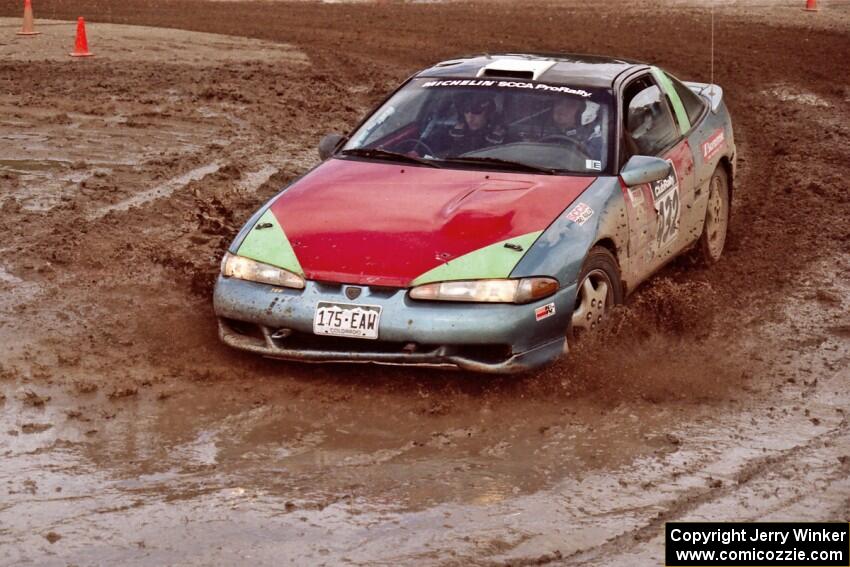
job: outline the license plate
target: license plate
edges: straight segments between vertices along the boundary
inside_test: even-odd
[[[382,306],[349,304],[328,302],[319,302],[315,312],[313,324],[313,332],[317,335],[326,335],[370,339],[378,339],[378,330]]]

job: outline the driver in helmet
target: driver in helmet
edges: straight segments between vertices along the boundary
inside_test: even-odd
[[[460,104],[461,118],[448,132],[450,143],[450,155],[457,156],[504,142],[505,136],[505,130],[498,121],[495,101],[489,96],[482,94],[475,94]]]
[[[602,128],[599,118],[599,104],[572,97],[562,97],[552,107],[552,123],[542,138],[548,138],[554,142],[559,137],[569,138],[575,141],[589,158],[600,160],[603,145]]]

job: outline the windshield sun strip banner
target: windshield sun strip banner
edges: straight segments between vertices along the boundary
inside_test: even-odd
[[[681,132],[683,135],[689,131],[691,126],[687,113],[672,83],[665,73],[656,67],[652,67],[651,71],[653,75],[659,83],[672,104]]]
[[[472,87],[495,88],[511,88],[531,90],[545,92],[569,94],[589,98],[594,94],[584,89],[579,89],[564,85],[546,83],[528,80],[508,79],[421,79],[424,81],[420,86],[423,88],[446,87]]]
[[[260,262],[288,270],[302,276],[304,273],[295,253],[280,224],[270,208],[265,212],[248,232],[238,249],[238,255]]]
[[[527,251],[542,233],[542,231],[537,231],[507,239],[470,252],[436,267],[415,278],[411,284],[413,286],[443,281],[452,281],[478,279],[494,279],[507,278]]]

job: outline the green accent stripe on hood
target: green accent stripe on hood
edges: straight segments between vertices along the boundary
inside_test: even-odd
[[[270,208],[260,218],[248,233],[238,249],[237,254],[263,263],[282,268],[303,276],[304,273],[292,247],[279,223]],[[257,229],[257,225],[270,224],[269,228]]]
[[[690,123],[689,118],[682,102],[673,84],[663,71],[656,67],[652,67],[652,73],[662,86],[663,90],[667,95],[672,105],[681,129],[681,133],[684,134],[690,130]]]
[[[507,278],[513,270],[525,253],[543,232],[537,231],[492,244],[463,255],[428,271],[414,279],[411,285],[415,286],[433,282],[478,279]],[[524,251],[519,251],[504,247],[506,243],[520,245]]]

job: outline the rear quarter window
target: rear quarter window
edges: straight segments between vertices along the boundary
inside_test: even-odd
[[[704,111],[706,105],[702,98],[676,78],[667,74],[675,89],[686,111],[689,120],[692,126],[696,124]]]

